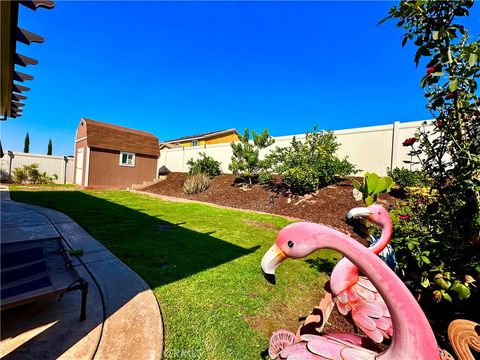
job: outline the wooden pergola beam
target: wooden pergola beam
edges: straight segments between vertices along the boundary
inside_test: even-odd
[[[27,45],[36,42],[40,43],[44,41],[44,38],[27,30],[18,27],[18,21],[19,3],[33,10],[40,8],[45,8],[49,9],[55,7],[55,2],[48,0],[11,0],[4,1],[0,0],[0,70],[2,75],[0,79],[0,120],[6,120],[7,117],[19,117],[22,110],[17,107],[24,105],[18,102],[27,98],[19,93],[30,89],[15,83],[14,81],[23,82],[27,80],[33,80],[33,76],[20,72],[15,70],[15,65],[23,66],[34,65],[38,64],[38,60],[22,55],[16,53],[17,41],[21,42]]]

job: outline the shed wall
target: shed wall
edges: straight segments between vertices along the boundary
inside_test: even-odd
[[[88,187],[129,187],[133,184],[140,184],[144,181],[150,181],[156,179],[157,163],[157,157],[153,156],[138,154],[135,155],[135,167],[119,166],[120,152],[104,149],[90,148],[89,173],[89,180]]]

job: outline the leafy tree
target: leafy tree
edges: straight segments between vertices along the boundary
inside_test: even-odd
[[[48,143],[47,150],[47,155],[52,155],[52,142],[50,138]]]
[[[195,174],[202,173],[212,178],[216,176],[221,174],[220,162],[215,160],[210,156],[206,155],[206,153],[202,152],[200,154],[199,152],[200,158],[196,160],[192,159],[188,159],[187,165],[189,165],[189,175],[193,175]]]
[[[447,271],[451,284],[463,283],[464,277],[480,273],[480,154],[480,117],[477,79],[480,72],[480,39],[472,40],[466,28],[458,22],[461,17],[468,16],[474,1],[462,1],[401,1],[399,5],[391,8],[386,19],[398,19],[397,26],[404,30],[402,46],[412,41],[417,48],[414,60],[417,66],[424,60],[427,70],[420,83],[427,101],[427,107],[434,118],[433,127],[426,124],[419,128],[414,138],[405,139],[403,145],[410,148],[410,154],[423,169],[432,184],[429,195],[419,202],[420,206],[425,206],[425,211],[419,211],[415,214],[402,214],[415,219],[416,227],[429,236],[418,236],[413,232],[405,232],[409,251],[401,252],[401,261],[409,264],[405,270],[406,276],[415,279],[416,274],[422,274],[421,287],[431,290],[435,300],[451,300],[451,296],[445,296],[446,286],[437,280]],[[459,298],[467,297],[466,293]]]
[[[264,129],[262,133],[258,134],[254,131],[252,131],[253,141],[250,141],[249,129],[245,129],[243,136],[239,136],[240,143],[231,142],[233,154],[229,168],[232,172],[240,178],[246,181],[251,185],[265,172],[265,161],[259,159],[259,151],[273,144],[275,140],[270,137],[268,129]]]
[[[335,182],[336,178],[358,172],[353,164],[349,163],[347,159],[339,159],[335,154],[339,146],[336,137],[332,131],[321,131],[320,133],[315,125],[313,132],[307,132],[305,141],[298,140],[294,137],[291,142],[291,146],[284,148],[276,148],[267,156],[266,161],[271,169],[282,177],[283,182],[288,186],[293,193],[300,194],[308,193]]]
[[[24,148],[23,152],[25,153],[29,153],[29,148],[30,142],[29,133],[27,132],[25,137],[24,144]]]

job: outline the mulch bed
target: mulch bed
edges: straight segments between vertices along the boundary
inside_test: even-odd
[[[223,174],[214,178],[210,186],[205,192],[190,196],[183,191],[182,184],[188,175],[184,173],[169,173],[167,179],[144,189],[144,191],[174,197],[206,202],[234,208],[259,211],[296,218],[328,225],[348,233],[362,243],[368,244],[363,238],[352,232],[352,228],[345,223],[345,217],[348,211],[355,207],[364,206],[362,202],[355,201],[352,195],[353,187],[350,179],[343,180],[334,185],[328,186],[320,190],[315,194],[307,199],[296,196],[288,196],[287,192],[281,186],[278,179],[264,185],[256,184],[247,189],[236,182],[235,176],[230,174]],[[397,199],[387,194],[382,194],[378,201],[388,208],[394,205]]]

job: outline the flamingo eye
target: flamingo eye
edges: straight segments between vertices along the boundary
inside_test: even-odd
[[[381,213],[379,210],[378,214],[380,215]]]
[[[294,245],[293,241],[289,240],[291,241],[288,241],[287,246],[288,244],[288,247],[292,248]]]

